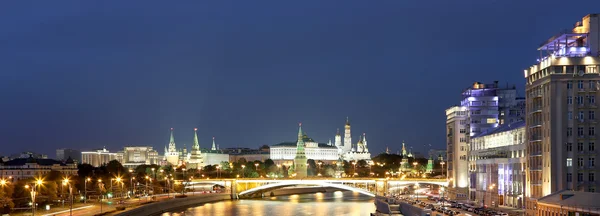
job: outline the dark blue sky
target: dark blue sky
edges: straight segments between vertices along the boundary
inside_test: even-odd
[[[510,0],[418,1],[384,0],[378,1],[196,1],[171,3],[144,1],[5,1],[0,3],[0,143],[0,156],[30,149],[54,156],[54,149],[66,147],[87,150],[104,146],[114,151],[126,145],[152,145],[161,151],[168,140],[169,127],[175,128],[177,143],[190,145],[194,127],[198,127],[201,146],[208,147],[213,135],[222,147],[249,147],[295,140],[298,121],[303,122],[304,130],[318,141],[327,142],[344,123],[345,117],[349,116],[353,126],[355,141],[361,131],[367,133],[371,152],[380,153],[388,146],[395,151],[403,140],[421,150],[425,144],[445,149],[445,109],[458,102],[460,91],[475,81],[513,83],[523,89],[522,69],[535,62],[539,43],[565,28],[569,28],[584,15],[600,11],[600,1],[581,1],[570,3],[563,0],[527,1]]]

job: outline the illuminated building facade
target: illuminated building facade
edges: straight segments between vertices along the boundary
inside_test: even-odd
[[[475,202],[487,206],[497,206],[501,205],[516,208],[523,208],[524,201],[526,157],[525,132],[525,121],[520,121],[515,123],[502,125],[492,130],[480,134],[471,138],[470,143],[469,163],[474,164],[474,170],[470,171],[471,181],[474,184],[470,186],[475,189]]]
[[[92,151],[85,151],[81,152],[81,163],[85,164],[89,164],[95,167],[98,167],[104,165],[113,160],[118,160],[121,164],[123,161],[123,153],[121,152],[116,153],[112,152],[110,152],[105,148],[101,149],[99,149]]]
[[[561,190],[571,190],[593,192],[599,192],[600,181],[596,178],[600,173],[600,166],[595,166],[595,161],[598,156],[598,133],[596,128],[600,126],[595,116],[599,106],[595,99],[599,97],[600,79],[599,73],[600,57],[600,14],[589,14],[575,24],[574,28],[560,33],[543,43],[539,48],[541,59],[535,64],[524,71],[526,81],[527,129],[527,168],[526,209],[527,215],[536,215],[535,205],[538,199]]]

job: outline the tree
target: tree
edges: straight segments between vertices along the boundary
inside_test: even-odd
[[[307,161],[308,165],[307,170],[307,176],[315,176],[316,174],[316,164],[314,160],[312,159],[308,159]]]
[[[270,169],[271,167],[276,166],[273,160],[269,159],[267,159],[266,161],[265,159],[264,166],[266,169]]]
[[[109,174],[114,177],[115,176],[121,176],[129,172],[125,169],[120,162],[116,160],[111,160],[106,166],[106,168]]]
[[[94,175],[95,167],[89,164],[78,164],[78,176],[83,177],[91,177]]]
[[[25,185],[28,183],[33,182],[33,179],[23,179],[15,182],[14,183],[14,190],[12,195],[13,201],[15,207],[26,207],[28,204],[30,195],[30,191],[25,188]]]
[[[0,207],[3,207],[0,211],[0,213],[4,214],[8,214],[10,212],[6,212],[7,210],[10,211],[10,209],[14,207],[14,204],[12,200],[12,197],[14,189],[14,185],[12,184],[8,181],[7,181],[2,185],[0,185]]]
[[[238,162],[242,164],[248,163],[247,162],[247,160],[243,157],[242,157],[238,159]]]

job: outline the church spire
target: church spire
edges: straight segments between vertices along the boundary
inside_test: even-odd
[[[338,127],[337,129],[336,136],[341,136],[339,129]]]
[[[349,118],[347,115],[346,121],[346,125],[349,126],[350,126],[349,119]]]
[[[215,142],[215,138],[213,135],[212,140],[212,146],[211,150],[217,150],[216,147]]]
[[[199,129],[195,128],[194,129],[194,138],[193,140],[192,151],[197,150],[199,150],[200,147],[199,146],[198,138],[197,134],[197,130]]]
[[[174,139],[174,135],[173,134],[174,128],[171,128],[170,131],[170,143],[174,143],[175,142]]]
[[[177,152],[176,146],[174,138],[174,129],[172,128],[170,128],[170,140],[168,146],[168,152],[175,153],[173,152]]]
[[[306,165],[307,159],[305,153],[304,142],[303,138],[302,123],[299,123],[298,137],[296,154],[294,160],[294,169],[296,173],[296,178],[302,178],[307,176],[307,169]]]

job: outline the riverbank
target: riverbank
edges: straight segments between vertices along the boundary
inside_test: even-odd
[[[167,212],[175,211],[179,209],[183,209],[199,205],[206,203],[215,202],[226,200],[230,200],[231,196],[228,194],[203,194],[201,195],[191,196],[183,198],[174,198],[158,202],[150,203],[133,209],[127,210],[110,215],[121,216],[149,216],[160,215]]]

